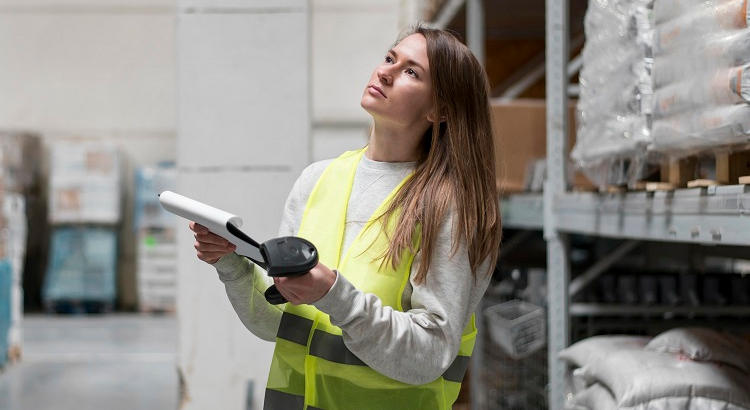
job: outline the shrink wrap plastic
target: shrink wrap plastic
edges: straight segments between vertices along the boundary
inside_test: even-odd
[[[661,155],[682,156],[712,148],[726,150],[728,146],[750,143],[750,17],[748,0],[655,0],[649,1],[591,0],[585,19],[586,42],[583,53],[583,65],[580,76],[581,92],[578,106],[579,120],[577,143],[571,154],[575,162],[599,185],[632,183],[641,177],[648,158],[657,158]]]
[[[750,135],[750,111],[747,106],[750,101],[750,30],[748,26],[748,0],[656,0],[654,7],[654,48],[655,52],[653,72],[654,94],[653,102],[652,151],[674,155],[688,154],[704,149],[748,142]]]
[[[577,143],[570,155],[596,184],[620,184],[639,178],[647,146],[650,141],[648,112],[651,108],[652,87],[650,58],[652,45],[651,0],[619,0],[609,1],[591,0],[585,19],[586,43],[582,52],[583,64],[580,75],[580,97],[578,105],[578,118]]]

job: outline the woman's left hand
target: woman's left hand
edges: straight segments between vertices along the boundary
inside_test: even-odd
[[[288,301],[294,305],[315,303],[327,293],[335,282],[337,274],[321,263],[319,262],[309,273],[295,277],[275,277],[274,282],[278,290]]]

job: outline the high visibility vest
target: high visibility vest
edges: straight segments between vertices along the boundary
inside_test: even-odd
[[[328,315],[312,306],[286,304],[279,328],[265,395],[265,410],[324,409],[328,410],[405,409],[411,410],[424,409],[450,409],[460,390],[460,384],[468,366],[476,336],[474,315],[464,330],[458,355],[441,377],[427,384],[411,385],[394,380],[370,368],[344,345],[341,329],[331,324]],[[405,252],[398,267],[394,270],[390,264],[381,264],[378,258],[389,245],[385,231],[392,232],[398,218],[391,218],[391,224],[386,228],[371,218],[350,246],[345,255],[341,255],[347,209],[356,169],[364,153],[364,149],[344,153],[326,168],[311,193],[304,212],[298,235],[314,243],[319,253],[320,261],[331,269],[336,269],[359,290],[377,295],[384,305],[403,312],[401,301],[403,291],[408,282],[414,253]],[[409,176],[390,193],[372,216],[379,216]]]

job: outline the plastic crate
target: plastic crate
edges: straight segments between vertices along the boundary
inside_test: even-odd
[[[486,319],[490,337],[504,350],[506,354],[515,359],[521,359],[533,353],[544,346],[546,342],[546,325],[544,308],[518,300],[511,300],[485,309],[484,314]]]
[[[43,291],[43,299],[46,305],[59,301],[92,301],[101,302],[112,305],[116,295],[117,231],[113,228],[87,227],[66,227],[55,229],[51,237],[50,261],[46,275]]]

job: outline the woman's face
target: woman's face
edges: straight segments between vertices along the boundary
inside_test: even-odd
[[[423,122],[425,126],[429,125],[428,115],[431,111],[432,101],[432,88],[426,46],[426,39],[420,34],[412,34],[401,41],[383,57],[381,64],[374,70],[364,91],[361,101],[361,106],[375,118],[379,118],[405,126],[409,126]]]

